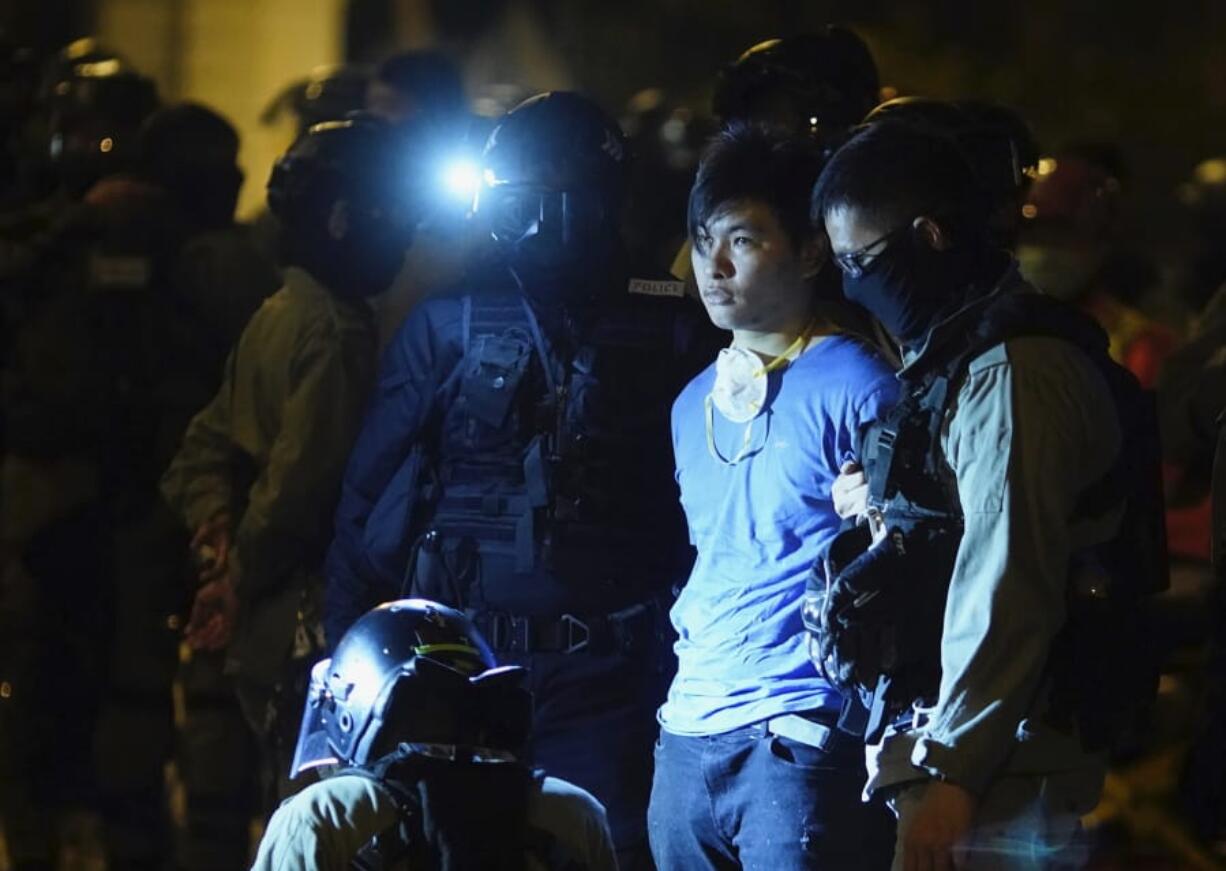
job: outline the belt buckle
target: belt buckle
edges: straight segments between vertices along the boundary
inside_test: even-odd
[[[588,647],[591,635],[591,631],[589,625],[568,613],[561,615],[560,620],[566,627],[566,648],[562,651],[566,654],[572,654]],[[576,630],[581,630],[582,638],[577,641],[575,640]]]

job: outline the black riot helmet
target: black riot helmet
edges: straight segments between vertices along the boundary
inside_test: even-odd
[[[387,602],[364,615],[344,634],[332,656],[314,665],[290,776],[321,764],[365,765],[406,743],[426,756],[466,762],[501,761],[523,752],[530,731],[531,697],[522,686],[523,670],[516,667],[498,668],[487,644],[464,613],[422,598]]]
[[[103,176],[128,169],[135,155],[137,132],[141,124],[158,107],[158,96],[154,82],[115,57],[73,63],[57,81],[48,81],[44,102],[46,121],[44,159],[65,188],[78,194]]]
[[[280,222],[282,262],[304,268],[333,292],[343,296],[370,296],[388,288],[402,264],[423,206],[421,142],[405,127],[395,128],[383,120],[364,113],[354,113],[344,120],[324,122],[308,129],[275,164],[267,186],[269,210]]]
[[[990,229],[994,240],[1003,247],[1012,248],[1020,231],[1023,202],[1032,180],[1036,178],[1040,148],[1025,120],[1014,110],[998,104],[971,100],[949,101],[919,96],[906,96],[890,100],[874,108],[863,121],[865,126],[883,122],[895,122],[922,129],[952,139],[962,152],[990,203]]]
[[[478,191],[475,211],[507,258],[513,271],[529,289],[566,284],[574,287],[577,270],[600,268],[619,247],[618,220],[626,182],[627,146],[619,125],[591,100],[573,92],[548,92],[529,98],[507,114],[491,133],[483,153],[483,182]]]
[[[300,136],[316,124],[343,119],[350,113],[364,109],[367,90],[372,78],[371,69],[362,65],[323,65],[315,68],[307,77],[294,81],[277,94],[261,113],[260,119],[263,124],[274,124],[287,112],[292,113]]]
[[[829,142],[859,122],[878,100],[879,78],[876,65],[864,41],[851,30],[832,25],[817,33],[765,40],[749,48],[733,63],[722,69],[717,80],[712,110],[724,123],[734,120],[760,121],[779,124],[816,136],[820,141]]]

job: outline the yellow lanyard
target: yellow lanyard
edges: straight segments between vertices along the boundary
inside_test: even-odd
[[[752,454],[752,430],[755,417],[746,423],[739,450],[731,459],[724,457],[715,442],[714,425],[714,406],[710,392],[705,398],[704,404],[708,452],[713,458],[727,466],[736,465]],[[814,333],[819,320],[815,316],[790,346],[781,354],[754,372],[754,377],[765,377],[789,364],[803,353]]]

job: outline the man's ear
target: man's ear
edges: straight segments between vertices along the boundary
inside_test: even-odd
[[[912,226],[917,236],[924,241],[933,249],[937,251],[945,251],[952,247],[952,241],[948,233],[941,225],[931,218],[924,216],[919,216],[913,221]]]
[[[828,237],[823,231],[810,238],[802,245],[800,253],[804,266],[804,276],[806,280],[813,279],[818,274],[828,261],[830,249]]]
[[[346,200],[340,199],[334,202],[328,216],[327,227],[329,237],[336,241],[342,241],[348,234],[350,229],[349,206]]]

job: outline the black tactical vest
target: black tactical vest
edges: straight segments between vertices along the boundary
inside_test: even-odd
[[[669,421],[672,401],[696,367],[687,361],[688,319],[683,300],[629,297],[598,307],[578,321],[560,312],[539,312],[521,293],[490,294],[463,297],[463,359],[453,377],[454,397],[441,408],[440,436],[432,457],[437,479],[416,559],[415,579],[443,577],[442,592],[451,600],[477,609],[514,587],[558,585],[570,591],[591,591],[591,607],[613,610],[662,590],[682,576],[689,556],[683,516],[675,493]],[[551,611],[548,601],[534,605],[538,613]],[[558,608],[576,608],[573,595]]]
[[[1113,471],[1082,494],[1075,515],[1097,517],[1125,500],[1128,507],[1117,538],[1076,559],[1093,563],[1115,580],[1110,592],[1096,591],[1092,607],[1070,595],[1070,619],[1056,649],[1057,692],[1071,716],[1080,718],[1083,734],[1107,735],[1139,695],[1147,695],[1152,676],[1140,661],[1127,671],[1109,662],[1123,639],[1142,635],[1137,619],[1140,599],[1165,587],[1165,551],[1155,414],[1133,377],[1107,356],[1107,336],[1093,321],[1070,307],[1039,294],[1002,292],[975,306],[941,335],[940,345],[922,357],[903,375],[903,393],[895,408],[863,432],[860,454],[869,485],[869,512],[882,520],[889,534],[876,563],[886,571],[862,571],[863,580],[851,579],[854,589],[841,591],[843,619],[826,621],[836,632],[849,625],[873,640],[856,646],[874,659],[841,672],[877,676],[876,683],[859,681],[870,707],[868,732],[871,738],[892,718],[915,703],[931,704],[939,691],[941,635],[948,587],[963,532],[963,517],[954,475],[941,450],[941,435],[952,402],[972,360],[1002,342],[1026,336],[1046,336],[1066,340],[1083,350],[1104,376],[1116,401],[1124,443]],[[866,551],[868,533],[862,528],[844,531],[832,546],[828,571],[841,572]]]

